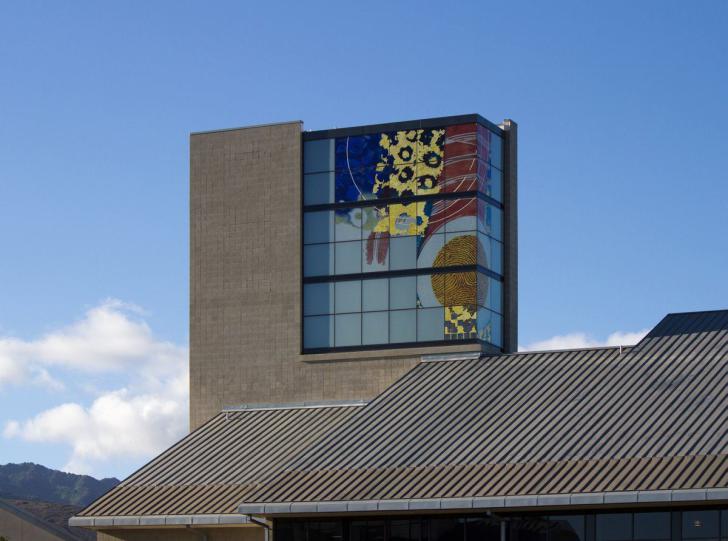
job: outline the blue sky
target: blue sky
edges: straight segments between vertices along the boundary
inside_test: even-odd
[[[620,341],[654,325],[666,312],[728,308],[728,36],[728,4],[719,1],[505,2],[85,2],[63,3],[23,1],[0,4],[0,463],[28,460],[96,475],[126,475],[157,449],[183,433],[186,408],[183,376],[188,330],[188,132],[296,119],[315,129],[476,112],[496,122],[509,117],[520,123],[520,343],[561,345]],[[148,443],[136,453],[104,435],[112,429]],[[139,433],[127,433],[125,422],[144,425]],[[142,385],[129,376],[144,373]]]

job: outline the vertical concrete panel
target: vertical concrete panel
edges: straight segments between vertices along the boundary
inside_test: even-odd
[[[506,352],[515,352],[518,348],[518,203],[517,178],[518,174],[517,165],[517,124],[511,120],[505,120],[501,126],[505,131],[504,151],[505,155],[504,180],[504,247],[505,251],[504,258],[504,348]]]

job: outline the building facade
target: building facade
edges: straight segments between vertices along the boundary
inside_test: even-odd
[[[298,122],[192,134],[190,146],[191,265],[190,348],[191,427],[196,427],[224,407],[244,403],[370,399],[416,363],[421,355],[513,351],[517,348],[517,124],[506,119],[499,127],[476,114],[343,129],[305,132]]]
[[[728,310],[667,315],[635,346],[517,353],[517,261],[516,124],[508,120],[497,126],[477,115],[467,115],[306,133],[299,122],[195,134],[191,137],[191,433],[74,517],[70,524],[95,529],[104,540],[185,539],[275,541],[728,541]]]

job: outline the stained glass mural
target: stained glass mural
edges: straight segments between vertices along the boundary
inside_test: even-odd
[[[325,223],[323,218],[304,218],[304,263],[324,249],[316,247],[326,243],[332,247],[325,253],[333,254],[333,270],[329,275],[344,275],[347,280],[358,275],[362,290],[371,282],[394,280],[388,289],[398,300],[361,319],[360,343],[369,345],[379,343],[386,334],[388,343],[417,341],[479,339],[494,343],[499,342],[501,301],[502,287],[491,286],[489,280],[501,283],[498,278],[484,276],[482,269],[486,269],[496,276],[502,273],[502,234],[500,137],[483,126],[474,123],[447,127],[392,131],[332,138],[326,142],[316,141],[310,159],[304,146],[304,205],[316,205],[306,215],[322,208],[330,209],[332,219]],[[320,276],[323,270],[332,266],[304,264],[304,276]],[[347,345],[360,334],[347,332],[331,344]],[[410,272],[414,275],[387,278],[391,273]],[[333,332],[337,337],[336,323],[350,320],[337,315]],[[307,234],[309,224],[319,229]],[[399,302],[411,292],[412,300]]]

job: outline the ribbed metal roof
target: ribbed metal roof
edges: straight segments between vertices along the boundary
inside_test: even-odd
[[[334,429],[276,473],[271,474],[244,496],[243,502],[317,502],[505,496],[519,495],[718,488],[728,487],[728,311],[670,314],[635,347],[539,352],[421,363],[356,415]]]
[[[245,407],[220,413],[107,493],[77,515],[83,517],[171,515],[204,515],[236,513],[243,494],[250,484],[264,474],[278,469],[308,445],[361,409],[353,406],[319,404],[288,407]]]

